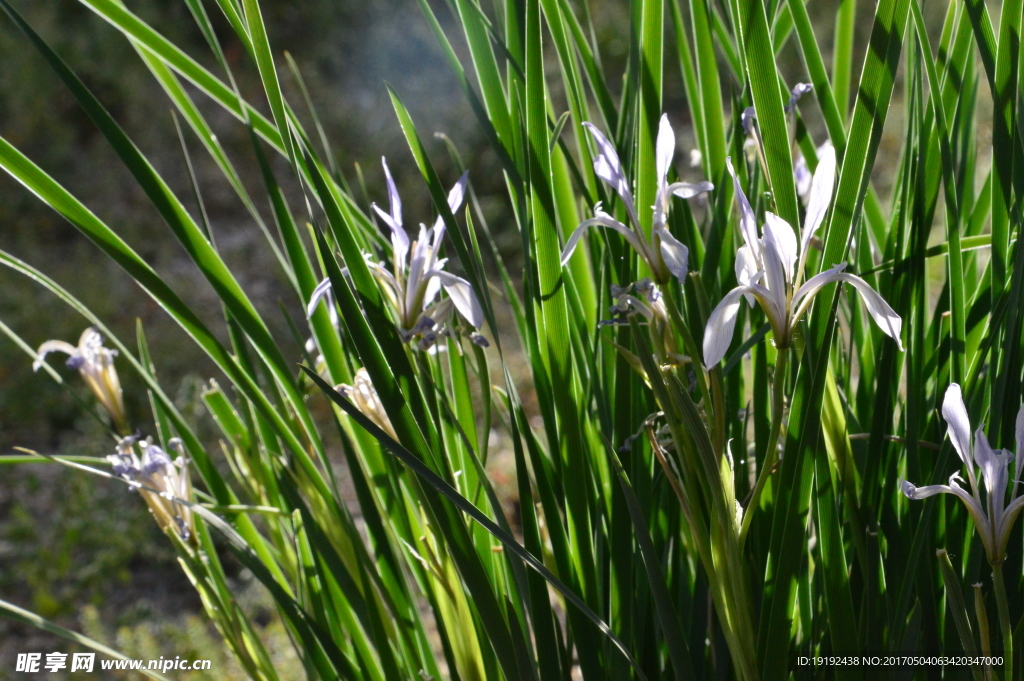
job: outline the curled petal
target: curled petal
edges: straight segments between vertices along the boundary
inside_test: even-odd
[[[969,418],[964,403],[960,386],[953,382],[946,390],[941,411],[943,417],[947,424],[947,432],[954,447],[973,480],[973,465],[971,461],[970,435],[971,429]]]
[[[949,485],[932,485],[921,487],[917,487],[905,480],[900,482],[901,490],[905,496],[913,500],[919,500],[942,493],[950,493],[960,498],[964,503],[972,517],[978,529],[988,554],[993,556],[992,549],[993,545],[991,525],[984,511],[976,499],[969,494],[956,482],[958,475],[954,473],[949,480]]]
[[[793,317],[794,323],[806,309],[814,295],[823,287],[830,283],[845,282],[853,285],[861,296],[871,316],[882,331],[896,342],[900,350],[904,351],[900,338],[902,320],[881,296],[861,278],[842,271],[845,266],[845,262],[810,279],[796,292],[793,305],[798,307]]]
[[[703,181],[698,183],[692,183],[676,182],[669,186],[669,192],[680,198],[687,199],[694,197],[700,194],[708,192],[714,189],[713,183],[708,181]]]
[[[794,106],[804,94],[813,90],[813,85],[806,83],[799,83],[791,89],[791,95],[785,108],[787,112],[792,111]]]
[[[703,351],[706,367],[711,368],[716,367],[724,357],[731,343],[739,307],[739,300],[742,295],[756,292],[751,286],[739,286],[730,291],[712,312],[709,317],[703,341]]]
[[[645,260],[649,260],[648,250],[633,231],[607,214],[602,211],[598,210],[594,218],[582,222],[570,236],[561,255],[561,265],[564,266],[569,260],[587,228],[598,225],[611,228],[623,235],[631,245]]]
[[[806,214],[803,227],[802,240],[800,252],[805,257],[808,246],[812,237],[819,227],[830,205],[835,182],[836,166],[836,159],[835,150],[830,144],[819,151],[819,161],[811,183]]]
[[[759,260],[759,251],[756,218],[747,198],[744,193],[731,161],[731,157],[727,157],[727,167],[733,179],[735,194],[740,210],[740,227],[745,243],[751,248],[755,258]]]
[[[333,323],[336,317],[336,312],[333,308],[332,285],[329,278],[324,278],[315,288],[312,294],[306,310],[308,320],[315,313],[317,305],[324,298],[329,309]]]
[[[688,271],[688,250],[686,246],[675,238],[667,229],[662,229],[657,232],[660,239],[660,253],[669,272],[679,280],[680,284],[684,284]]]
[[[902,493],[908,498],[912,500],[920,500],[942,493],[953,493],[953,490],[947,485],[931,485],[922,487],[918,487],[903,479],[900,483]]]
[[[60,352],[68,355],[72,357],[78,356],[79,353],[78,348],[64,341],[56,340],[49,340],[40,345],[37,351],[37,357],[33,364],[33,371],[37,371],[42,365],[46,356],[52,352]]]
[[[668,120],[667,114],[663,114],[660,120],[658,137],[656,143],[656,160],[659,183],[664,182],[671,166],[674,155],[676,143],[675,134]]]
[[[793,299],[793,306],[799,306],[804,298],[811,298],[823,287],[829,283],[837,281],[836,276],[846,268],[846,262],[839,264],[808,279],[796,292]],[[802,307],[806,307],[805,303]]]
[[[839,280],[853,285],[861,296],[871,316],[882,331],[896,342],[899,350],[903,352],[903,348],[900,337],[902,321],[898,314],[891,308],[885,300],[860,277],[845,272],[838,275]]]
[[[454,304],[459,313],[477,329],[482,327],[484,320],[483,311],[470,283],[464,279],[447,272],[435,271],[431,274],[438,278]]]
[[[764,240],[766,245],[771,244],[772,249],[778,254],[786,279],[788,284],[793,281],[794,268],[797,257],[797,242],[793,229],[789,223],[770,212],[766,212],[766,223],[764,229]]]

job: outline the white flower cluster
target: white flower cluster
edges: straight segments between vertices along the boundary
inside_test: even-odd
[[[371,206],[391,231],[392,253],[392,269],[388,269],[384,263],[374,261],[365,253],[368,264],[398,316],[400,334],[405,343],[417,339],[418,348],[425,350],[431,348],[439,337],[449,335],[457,313],[475,329],[471,336],[475,343],[485,346],[489,343],[479,332],[485,320],[482,309],[470,282],[444,270],[447,259],[438,257],[446,229],[443,219],[439,215],[431,229],[421,222],[418,238],[412,242],[403,225],[401,200],[385,159],[382,159],[389,195],[389,211],[385,212],[375,204]],[[449,207],[454,214],[463,204],[468,184],[468,173],[465,173],[447,195]],[[307,315],[312,315],[321,299],[326,299],[331,289],[330,279],[324,279],[316,288],[308,304]],[[447,298],[437,299],[441,289],[447,293]]]

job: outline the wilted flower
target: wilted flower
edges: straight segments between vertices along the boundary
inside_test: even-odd
[[[656,160],[659,185],[653,210],[653,228],[649,244],[638,221],[634,199],[614,146],[597,128],[588,122],[584,124],[594,140],[598,150],[594,160],[594,172],[620,196],[624,204],[631,226],[626,226],[602,210],[600,203],[595,206],[594,217],[581,223],[570,236],[562,253],[561,260],[563,266],[567,263],[587,228],[593,226],[601,226],[613,229],[623,235],[648,266],[656,283],[663,285],[674,275],[682,284],[687,274],[688,249],[666,229],[671,194],[688,199],[713,189],[711,182],[692,184],[680,182],[669,184],[667,178],[675,152],[675,136],[666,115],[662,115],[656,146]]]
[[[175,498],[191,502],[192,492],[187,460],[180,438],[171,439],[168,445],[179,453],[173,461],[163,449],[152,443],[152,437],[141,441],[137,435],[122,438],[116,448],[116,453],[108,456],[114,474],[130,482],[146,502],[162,531],[173,527],[183,541],[194,541],[194,526],[191,508],[171,499]],[[141,453],[141,458],[136,452],[137,448]]]
[[[947,432],[954,447],[967,471],[971,492],[969,493],[957,483],[964,481],[958,472],[950,476],[948,485],[933,485],[918,487],[907,481],[901,481],[901,491],[910,499],[919,500],[941,493],[954,494],[962,500],[975,523],[984,545],[989,562],[994,565],[1004,559],[1010,531],[1024,504],[1024,496],[1018,495],[1017,488],[1021,477],[1022,455],[1024,451],[1024,404],[1019,411],[1015,423],[1016,445],[1015,455],[1007,449],[993,450],[984,432],[984,423],[975,431],[972,463],[971,427],[959,385],[953,382],[946,391],[941,412],[947,423]],[[1009,491],[1009,504],[1007,505],[1008,468],[1010,461],[1016,459],[1013,484]],[[980,468],[986,492],[986,500],[983,504],[978,485],[975,464]]]
[[[78,370],[86,384],[109,415],[116,430],[122,434],[128,433],[128,429],[121,387],[114,363],[117,351],[103,347],[102,337],[93,327],[89,327],[81,334],[77,348],[61,340],[49,340],[40,345],[37,351],[38,358],[33,362],[33,370],[38,371],[48,353],[59,352],[69,355],[66,365],[68,368]]]
[[[611,285],[611,296],[616,302],[609,308],[614,318],[602,321],[600,325],[611,325],[629,322],[622,317],[632,312],[640,313],[649,323],[668,320],[668,315],[661,292],[648,276],[640,281],[624,287],[615,284]],[[636,295],[631,294],[635,290]]]
[[[837,265],[801,283],[811,238],[820,225],[828,209],[834,185],[836,161],[834,149],[830,146],[823,150],[814,176],[799,247],[793,229],[787,222],[768,211],[761,239],[757,235],[756,219],[729,159],[727,164],[733,179],[741,215],[740,224],[744,245],[739,248],[735,263],[738,286],[729,292],[712,312],[708,320],[703,346],[706,365],[713,368],[725,355],[731,342],[741,297],[745,297],[751,306],[756,299],[771,324],[775,345],[780,348],[789,347],[797,323],[815,295],[828,283],[848,282],[861,294],[869,312],[882,331],[894,339],[902,351],[900,340],[901,319],[884,300],[863,279],[843,271],[846,263]]]
[[[483,326],[483,311],[470,283],[464,279],[443,270],[447,260],[438,256],[446,229],[443,218],[439,216],[430,230],[421,222],[418,240],[411,242],[403,226],[401,201],[386,162],[382,158],[389,194],[390,212],[385,212],[374,203],[372,207],[391,230],[393,271],[367,257],[367,262],[398,315],[400,333],[405,343],[418,336],[421,349],[428,349],[440,335],[446,335],[449,322],[453,319],[456,311],[478,331]],[[467,171],[448,194],[448,203],[453,214],[462,205],[468,182]],[[327,295],[332,286],[328,278],[315,288],[307,309],[307,315],[311,316],[321,298]],[[475,331],[471,336],[475,343],[486,346],[488,341]],[[447,298],[435,300],[442,288],[449,294]]]
[[[357,409],[393,438],[397,440],[397,436],[375,388],[365,368],[359,368],[353,379],[354,385],[341,384],[337,388],[339,393],[355,405]]]
[[[678,364],[689,360],[678,353],[674,335],[671,330],[668,310],[662,293],[648,276],[637,282],[624,287],[615,284],[611,285],[611,296],[615,302],[608,308],[613,318],[599,322],[599,326],[628,324],[630,315],[639,314],[644,318],[650,328],[651,338],[655,345],[654,350],[659,358]]]

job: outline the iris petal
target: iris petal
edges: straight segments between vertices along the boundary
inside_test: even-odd
[[[649,260],[648,250],[633,231],[607,214],[602,211],[598,210],[594,218],[582,222],[570,236],[561,255],[561,265],[564,266],[572,255],[587,228],[598,225],[611,228],[623,235],[631,245],[645,260]]]
[[[700,194],[714,190],[714,183],[707,181],[703,181],[698,183],[693,183],[677,182],[670,185],[668,189],[670,193],[680,198],[687,199],[692,198]]]
[[[662,229],[657,232],[661,242],[660,247],[661,255],[669,272],[679,280],[680,284],[684,284],[688,271],[688,248],[674,237],[667,229]]]
[[[947,432],[954,447],[964,464],[970,471],[973,466],[970,456],[971,450],[970,440],[971,426],[963,400],[961,388],[958,384],[954,383],[949,386],[945,394],[941,412],[944,419],[947,423]]]
[[[437,271],[430,273],[439,279],[457,309],[475,328],[480,329],[484,321],[483,311],[470,283],[464,279],[447,272]]]
[[[793,279],[794,268],[797,258],[797,241],[792,227],[783,219],[770,212],[766,212],[766,223],[764,229],[764,240],[772,242],[779,257],[785,273],[787,283],[791,283]]]
[[[861,278],[842,271],[845,267],[845,262],[811,278],[800,287],[794,296],[793,305],[796,309],[792,319],[796,322],[810,304],[810,299],[829,283],[844,282],[853,285],[861,296],[869,313],[880,329],[895,341],[902,352],[903,348],[900,338],[902,320],[881,296]]]
[[[56,340],[49,340],[40,345],[37,351],[37,358],[33,363],[33,371],[37,371],[42,365],[46,356],[52,352],[60,352],[68,355],[72,357],[78,356],[78,349],[74,346],[64,341]]]
[[[741,233],[745,242],[752,250],[755,259],[760,260],[760,248],[758,244],[756,217],[744,193],[731,161],[731,157],[726,157],[727,167],[733,179],[735,194],[740,210],[740,221]]]
[[[835,182],[836,164],[836,157],[834,148],[830,144],[819,151],[819,157],[818,164],[812,179],[802,234],[800,254],[805,257],[810,240],[821,224],[831,202]]]
[[[598,148],[598,152],[594,159],[593,166],[596,175],[614,189],[624,202],[631,217],[635,219],[635,207],[628,181],[623,171],[617,152],[612,144],[597,127],[587,121],[583,123],[591,135]]]
[[[755,292],[751,286],[739,286],[729,292],[712,312],[708,320],[703,341],[703,351],[706,367],[712,368],[718,365],[724,357],[732,341],[741,296]]]
[[[659,129],[656,145],[656,159],[659,182],[665,181],[675,153],[676,140],[674,132],[668,120],[667,114],[663,114],[660,120]]]

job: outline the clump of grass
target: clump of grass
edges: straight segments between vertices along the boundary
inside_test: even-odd
[[[990,649],[974,639],[959,578],[984,581],[982,548],[962,508],[932,500],[908,506],[900,479],[933,483],[949,470],[950,450],[937,409],[946,385],[962,385],[966,412],[988,419],[990,438],[1011,442],[1022,381],[1021,299],[1024,259],[1013,228],[1020,223],[1016,57],[1020,2],[1004,2],[996,35],[985,4],[948,4],[936,47],[917,2],[882,0],[872,8],[843,3],[830,72],[803,3],[633,1],[625,73],[606,72],[587,8],[559,0],[449,4],[459,31],[448,34],[430,2],[419,4],[502,168],[524,265],[512,273],[499,254],[457,149],[447,147],[462,179],[442,177],[399,92],[388,90],[412,159],[394,168],[423,177],[433,206],[402,206],[387,166],[389,211],[359,204],[338,169],[297,72],[302,99],[289,99],[257,0],[217,1],[259,76],[269,115],[243,99],[203,4],[188,3],[221,72],[207,70],[116,2],[81,0],[128,38],[265,236],[309,324],[291,322],[296,348],[274,336],[221,255],[193,173],[193,215],[90,91],[5,0],[3,8],[67,86],[150,199],[222,302],[224,329],[211,329],[126,242],[15,147],[0,138],[0,167],[70,221],[133,277],[214,362],[220,373],[202,397],[221,434],[216,447],[204,443],[161,388],[141,325],[132,351],[68,291],[11,254],[0,261],[47,287],[104,334],[151,396],[153,442],[164,452],[180,441],[180,472],[195,476],[196,488],[63,459],[143,492],[238,666],[253,679],[289,678],[229,587],[213,536],[268,590],[306,675],[312,679],[520,679],[789,678],[795,656],[895,651],[931,654]],[[256,207],[184,80],[248,127],[270,213]],[[696,140],[702,185],[682,183],[663,105],[666,78],[679,76],[686,92],[686,115]],[[892,165],[892,196],[881,197],[872,184],[883,129],[897,86],[905,103],[903,147]],[[486,472],[494,428],[502,428],[513,450],[519,513],[510,520]],[[1019,543],[1012,538],[992,568],[996,594],[1020,594]],[[1013,679],[1014,599],[999,596],[1001,675]],[[979,92],[988,86],[993,98],[991,165],[980,138]],[[869,47],[854,65],[856,12],[874,12]],[[789,41],[797,48],[805,72],[790,83],[775,58]],[[356,499],[350,507],[338,490],[334,462],[343,457]],[[413,242],[401,216],[431,214]],[[303,204],[290,206],[281,183],[303,192]],[[498,326],[499,310],[509,312],[512,329]],[[521,356],[503,341],[517,334]],[[110,407],[112,432],[125,430]]]

